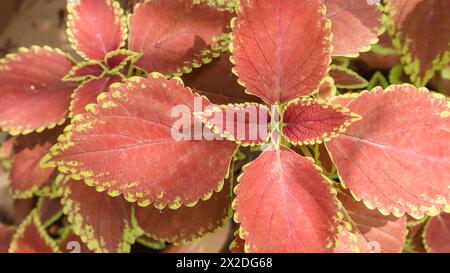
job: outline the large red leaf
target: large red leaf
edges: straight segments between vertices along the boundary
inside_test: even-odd
[[[155,239],[163,240],[175,243],[185,243],[202,236],[209,232],[213,231],[224,224],[225,220],[229,218],[231,213],[232,183],[232,175],[226,181],[223,188],[220,192],[214,193],[207,201],[201,200],[192,207],[188,207],[184,206],[175,210],[167,208],[160,210],[153,207],[140,207],[136,208],[136,220],[140,228],[146,235]]]
[[[105,193],[98,192],[93,188],[86,185],[81,181],[75,181],[71,180],[64,184],[64,192],[62,200],[64,214],[68,215],[69,222],[73,225],[74,232],[80,237],[83,243],[86,243],[88,248],[93,251],[100,252],[130,252],[130,245],[134,243],[135,238],[135,234],[132,227],[132,212],[130,204],[121,198],[112,197]]]
[[[310,159],[301,156],[286,148],[279,150],[265,150],[256,160],[245,166],[243,174],[240,178],[240,182],[235,190],[237,196],[234,205],[236,211],[235,220],[241,223],[241,236],[246,242],[246,251],[253,252],[331,252],[337,235],[340,224],[339,202],[336,197],[336,193],[331,184],[323,177],[318,169]]]
[[[21,224],[14,235],[10,246],[8,252],[13,253],[51,253],[60,252],[60,251],[56,243],[46,232],[38,218],[36,211],[33,211]]]
[[[202,120],[208,128],[211,128],[214,133],[219,134],[224,138],[245,146],[250,145],[259,145],[269,141],[270,110],[264,105],[253,103],[245,103],[243,104],[232,104],[216,106],[212,107],[201,113],[193,113]]]
[[[72,117],[79,114],[85,113],[85,107],[91,103],[95,103],[98,95],[103,92],[108,92],[111,84],[122,81],[122,78],[118,76],[114,76],[110,77],[105,77],[97,79],[91,79],[86,81],[79,86],[74,92],[72,96],[72,101],[70,107],[70,114]]]
[[[71,92],[76,86],[72,83],[68,83],[61,80],[69,71],[73,64],[61,51],[48,48],[33,47],[29,50],[23,48],[18,54],[12,55],[0,61],[0,127],[12,134],[29,133],[35,130],[41,131],[46,127],[51,127],[58,123],[62,123],[68,110]]]
[[[403,250],[403,246],[406,240],[406,236],[408,232],[406,222],[406,216],[397,219],[395,216],[385,216],[376,210],[370,210],[361,202],[356,201],[347,191],[340,191],[338,195],[339,200],[342,202],[347,217],[352,226],[352,231],[357,238],[357,242],[360,252],[369,252],[398,253]]]
[[[226,141],[208,141],[203,135],[201,123],[191,115],[195,106],[199,112],[209,104],[207,100],[193,94],[177,79],[167,80],[160,74],[153,74],[146,78],[132,78],[125,83],[112,86],[110,92],[101,94],[98,99],[98,104],[88,108],[89,112],[74,119],[73,124],[66,129],[66,133],[43,162],[50,166],[58,166],[61,172],[71,174],[76,179],[84,178],[88,184],[95,186],[100,190],[106,190],[112,195],[123,194],[128,201],[137,201],[142,207],[152,203],[160,209],[168,205],[179,207],[182,203],[189,204],[208,196],[215,189],[220,188],[227,173],[231,158],[236,149],[236,144]]]
[[[13,237],[15,229],[14,228],[10,226],[6,226],[0,223],[0,253],[7,253],[9,248],[10,243]]]
[[[186,85],[201,94],[207,96],[212,103],[219,104],[254,102],[261,102],[258,97],[245,93],[245,88],[238,84],[236,76],[232,72],[233,65],[229,60],[231,54],[225,53],[220,55],[220,57],[213,59],[212,62],[197,69],[195,69],[190,73],[184,74],[182,78]]]
[[[233,38],[233,57],[240,80],[246,87],[249,93],[259,96],[268,104],[282,103],[297,97],[308,95],[317,89],[320,82],[326,73],[330,62],[331,40],[331,34],[330,27],[324,15],[325,9],[319,0],[302,1],[292,0],[285,0],[281,1],[275,0],[263,1],[259,0],[243,0],[238,11],[238,18],[234,21]]]
[[[436,217],[432,217],[426,225],[424,230],[423,239],[424,244],[427,252],[440,253],[450,253],[450,214],[444,213]]]
[[[136,61],[136,66],[147,72],[156,71],[167,74],[190,72],[191,68],[202,64],[205,60],[210,61],[213,54],[218,54],[227,43],[221,36],[228,31],[228,27],[232,14],[226,11],[221,12],[201,1],[195,4],[193,0],[152,0],[139,4],[135,7],[134,12],[129,19],[129,26],[130,30],[129,45],[130,50],[144,54]]]
[[[334,48],[332,55],[337,56],[346,56],[353,57],[358,56],[359,52],[370,50],[370,46],[378,42],[377,36],[384,30],[381,18],[381,11],[373,1],[367,0],[321,0],[325,3],[327,10],[327,17],[332,21],[333,43]]]
[[[76,0],[68,2],[67,8],[69,13],[67,30],[70,42],[75,50],[85,59],[102,60],[107,53],[125,45],[126,35],[126,19],[118,1],[114,0]]]
[[[342,107],[321,102],[315,100],[310,98],[301,98],[289,104],[284,110],[282,115],[283,123],[282,133],[286,138],[290,142],[297,145],[309,145],[317,143],[321,143],[324,141],[328,141],[332,138],[336,137],[339,133],[343,133],[351,124],[351,123],[361,118],[359,116]]]
[[[437,95],[431,94],[427,89],[417,89],[409,84],[392,86],[385,90],[378,88],[364,93],[358,98],[349,103],[348,108],[353,112],[360,114],[364,119],[354,123],[344,134],[326,144],[344,185],[348,188],[370,208],[377,208],[384,214],[394,213],[397,217],[407,213],[417,218],[422,217],[427,214],[434,215],[438,214],[441,210],[449,208],[450,190],[450,147],[448,143],[450,136],[450,108],[446,99]]]
[[[14,147],[14,155],[10,172],[11,188],[13,195],[22,198],[29,198],[44,186],[50,184],[55,180],[56,176],[55,168],[41,169],[39,163],[42,158],[47,154],[52,146],[57,142],[57,138],[62,132],[62,127],[57,127],[57,128],[40,133],[41,134],[35,133],[28,135],[17,137],[15,146]]]
[[[431,1],[413,0],[388,0],[386,8],[387,12],[386,20],[388,32],[393,38],[394,47],[402,53],[402,63],[405,64],[405,70],[411,77],[414,83],[419,86],[424,86],[432,77],[435,71],[440,69],[450,62],[450,1],[446,0],[435,0]]]
[[[66,74],[63,78],[64,81],[84,81],[91,78],[97,78],[103,75],[104,73],[104,69],[99,61],[84,61],[86,62],[81,62],[74,66],[72,68],[67,75]]]

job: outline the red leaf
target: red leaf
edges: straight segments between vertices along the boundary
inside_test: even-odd
[[[407,213],[418,219],[428,214],[435,215],[448,206],[450,195],[449,183],[450,179],[450,147],[448,143],[450,136],[450,129],[449,106],[446,99],[432,94],[425,89],[417,89],[409,84],[392,86],[385,90],[378,88],[370,92],[365,92],[358,98],[353,100],[347,107],[353,112],[360,114],[364,119],[353,124],[346,132],[327,144],[328,149],[340,175],[342,181],[357,197],[362,199],[369,208],[377,208],[384,214],[394,213],[397,217]]]
[[[246,242],[249,252],[330,252],[337,235],[340,222],[338,210],[338,202],[331,184],[321,176],[320,172],[309,159],[301,156],[283,147],[280,151],[266,150],[255,160],[245,166],[243,174],[240,178],[240,182],[235,190],[237,196],[234,208],[236,209],[235,220],[241,223],[241,236]]]
[[[349,69],[344,67],[336,66],[332,65],[330,71],[329,70],[329,75],[334,79],[335,85],[338,88],[349,89],[361,89],[367,87],[368,83],[368,81],[355,72]]]
[[[352,225],[352,231],[356,236],[358,240],[357,244],[359,248],[360,252],[377,253],[398,253],[402,252],[404,244],[406,240],[406,236],[408,232],[406,224],[406,216],[397,219],[395,216],[384,216],[378,211],[374,210],[370,210],[361,202],[357,202],[348,192],[340,191],[338,195],[339,200],[341,201],[349,221]]]
[[[417,0],[390,0],[386,2],[387,18],[387,28],[389,33],[393,38],[393,44],[402,54],[402,63],[406,65],[405,70],[411,77],[414,83],[419,86],[424,86],[432,77],[435,71],[440,69],[450,61],[450,52],[449,48],[450,38],[450,2],[446,0],[425,1]]]
[[[130,50],[142,53],[142,57],[136,62],[136,66],[149,73],[156,71],[166,74],[181,74],[190,71],[193,66],[199,66],[206,60],[211,60],[212,54],[218,54],[226,44],[221,44],[220,36],[228,31],[228,27],[232,14],[228,12],[221,12],[205,3],[193,4],[193,0],[154,0],[139,4],[135,7],[134,12],[129,19],[130,36],[129,43]]]
[[[13,157],[14,149],[14,144],[16,140],[16,137],[10,137],[7,139],[1,144],[0,149],[0,161],[1,165],[0,168],[3,167],[3,169],[8,170],[11,168],[11,161]]]
[[[450,253],[450,214],[444,213],[436,217],[432,217],[426,225],[424,231],[423,238],[425,247],[427,252],[438,253]]]
[[[137,201],[142,207],[152,203],[160,209],[168,205],[179,207],[182,203],[189,204],[209,195],[213,190],[221,187],[223,179],[227,175],[230,160],[236,149],[235,143],[224,141],[209,141],[203,137],[201,123],[192,117],[195,101],[198,112],[209,104],[205,99],[193,94],[176,79],[166,80],[161,74],[153,74],[146,78],[132,78],[125,83],[112,86],[110,91],[99,96],[97,105],[90,107],[89,112],[74,118],[70,127],[66,129],[66,133],[43,162],[43,165],[53,166],[58,165],[60,172],[69,173],[76,179],[85,178],[87,183],[95,186],[100,190],[106,190],[112,195],[123,194],[128,201]]]
[[[321,82],[318,89],[316,96],[319,100],[329,100],[335,97],[337,92],[337,91],[333,78],[326,76]]]
[[[133,244],[135,239],[134,232],[132,228],[132,222],[131,205],[121,198],[114,198],[105,193],[101,193],[79,181],[75,181],[71,180],[64,184],[64,193],[62,199],[62,203],[64,207],[64,213],[68,215],[69,222],[73,225],[74,232],[80,237],[83,243],[86,243],[89,249],[96,252],[130,252],[130,244]]]
[[[10,253],[51,253],[60,252],[58,247],[55,241],[49,237],[39,220],[34,210],[21,224],[14,235],[9,250]]]
[[[84,59],[102,60],[107,53],[125,45],[126,35],[126,19],[118,1],[112,0],[77,0],[68,2],[67,8],[69,13],[68,16],[68,27],[67,32],[72,46]]]
[[[60,198],[41,197],[38,202],[37,206],[40,222],[44,225],[42,226],[47,227],[49,226],[59,219],[62,215],[62,206],[60,202]]]
[[[30,198],[35,193],[47,185],[51,184],[55,180],[56,176],[55,168],[42,169],[39,165],[40,160],[47,154],[52,146],[57,142],[57,138],[62,132],[62,127],[58,127],[51,130],[47,130],[41,134],[35,133],[17,137],[16,143],[14,147],[14,156],[12,160],[12,166],[10,171],[11,189],[14,196],[22,198]]]
[[[332,55],[337,56],[346,56],[353,57],[358,56],[359,52],[370,50],[370,46],[378,42],[377,36],[384,30],[381,18],[381,12],[375,3],[363,0],[321,0],[326,3],[327,11],[327,17],[332,21],[333,43],[334,49]]]
[[[223,188],[220,192],[212,194],[211,198],[205,201],[201,200],[193,207],[188,207],[184,206],[174,210],[167,208],[160,210],[153,207],[148,207],[144,208],[140,207],[136,208],[136,217],[138,225],[146,235],[152,238],[177,243],[185,243],[201,237],[207,233],[213,231],[224,224],[225,220],[230,217],[231,209],[231,184],[232,176],[225,183]]]
[[[87,79],[100,77],[104,72],[104,70],[100,63],[101,62],[93,61],[85,61],[87,62],[83,62],[79,63],[70,70],[68,74],[63,77],[64,82],[65,81],[83,81]]]
[[[70,95],[75,86],[75,84],[64,82],[60,79],[68,73],[73,64],[62,52],[48,48],[33,47],[29,50],[23,49],[17,55],[11,55],[0,62],[0,81],[2,84],[0,91],[0,127],[8,131],[12,134],[29,133],[35,130],[41,131],[46,127],[51,127],[58,123],[62,123],[68,110]]]
[[[263,144],[269,140],[270,111],[266,106],[255,103],[247,103],[243,104],[233,104],[217,106],[207,109],[201,113],[193,113],[205,123],[208,128],[211,128],[214,133],[219,134],[223,137],[228,140],[234,141],[245,146],[250,145],[259,145]]]
[[[298,145],[306,144],[307,145],[329,141],[332,138],[336,137],[339,133],[343,133],[351,123],[361,118],[357,115],[349,112],[348,109],[336,105],[332,105],[309,98],[302,98],[291,103],[285,108],[282,115],[283,119],[283,126],[282,133],[289,142]]]
[[[6,226],[2,224],[0,224],[0,253],[7,253],[8,251],[9,246],[14,234],[15,230],[14,228],[10,226]]]
[[[199,68],[194,70],[190,73],[184,74],[182,78],[185,84],[200,94],[207,96],[210,101],[215,104],[241,103],[248,102],[254,102],[263,103],[258,97],[245,93],[245,88],[238,84],[236,76],[231,72],[233,65],[229,60],[230,56],[228,53],[223,53],[217,58],[212,60],[212,62]]]
[[[85,113],[85,107],[91,103],[95,103],[98,95],[103,92],[108,92],[110,87],[114,83],[122,81],[122,78],[118,76],[113,76],[111,77],[107,77],[96,79],[91,79],[86,81],[79,86],[74,92],[72,96],[72,100],[70,108],[71,115],[72,117],[79,114]]]
[[[331,32],[324,15],[325,10],[319,0],[308,1],[286,0],[280,1],[270,0],[265,2],[256,0],[243,0],[238,11],[238,19],[234,22],[233,37],[233,58],[236,65],[236,71],[240,79],[246,86],[249,93],[259,96],[268,104],[283,103],[300,96],[305,96],[310,94],[318,88],[320,82],[326,73],[330,62],[331,40]]]
[[[105,55],[105,63],[108,67],[111,73],[117,72],[124,67],[131,61],[136,60],[139,56],[139,54],[133,52],[128,50],[121,49],[113,51],[112,51]]]

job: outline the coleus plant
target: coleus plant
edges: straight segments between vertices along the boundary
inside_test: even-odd
[[[437,239],[445,234],[448,220],[449,204],[450,106],[445,96],[406,84],[341,95],[336,89],[363,89],[370,83],[349,68],[344,57],[355,57],[377,42],[377,36],[383,31],[382,16],[392,16],[395,4],[413,9],[417,3],[393,0],[382,8],[363,1],[339,0],[293,0],[189,1],[185,0],[139,1],[127,19],[116,1],[80,0],[69,3],[68,33],[70,42],[85,60],[77,64],[60,51],[36,47],[7,58],[0,72],[0,82],[5,83],[0,104],[0,127],[16,137],[9,139],[3,147],[2,158],[10,159],[12,184],[18,197],[29,197],[34,194],[45,195],[16,231],[9,252],[64,252],[66,242],[81,239],[83,249],[101,252],[127,252],[136,239],[144,237],[176,243],[186,243],[220,226],[234,209],[234,220],[241,224],[231,250],[250,252],[398,252],[403,250],[409,226],[422,226],[424,217],[433,216],[424,229],[413,233],[423,235],[428,251],[445,251],[449,248]],[[58,242],[49,237],[45,228],[61,210],[44,198],[60,200],[70,225],[62,233]],[[237,148],[249,145],[263,152],[244,167],[235,188],[233,176]],[[178,123],[184,132],[184,138],[174,139],[174,129]],[[229,37],[232,63],[227,62]],[[212,61],[210,70],[198,67]],[[188,115],[175,111],[180,104]],[[5,229],[5,238],[11,235],[11,228]],[[438,9],[447,3],[435,1]],[[448,55],[448,46],[438,52]],[[194,93],[179,79],[180,74]]]

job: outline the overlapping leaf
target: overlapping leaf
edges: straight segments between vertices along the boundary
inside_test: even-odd
[[[166,74],[180,74],[191,71],[192,67],[200,66],[203,62],[211,60],[212,56],[226,50],[227,42],[223,34],[229,32],[228,27],[232,14],[226,11],[221,12],[201,1],[183,0],[155,0],[146,1],[135,6],[134,11],[129,20],[129,49],[142,54],[135,65],[148,73],[157,71]]]
[[[342,203],[348,219],[352,226],[352,232],[357,239],[357,245],[360,252],[379,253],[400,253],[403,249],[406,238],[408,232],[406,224],[406,216],[397,219],[395,216],[385,216],[376,210],[370,210],[361,202],[357,202],[348,191],[339,191],[338,198]],[[345,247],[345,243],[340,247]]]
[[[232,180],[232,175],[226,181],[223,188],[220,192],[214,194],[206,201],[200,200],[194,207],[188,207],[184,206],[178,209],[174,210],[167,208],[163,210],[159,210],[153,207],[140,207],[136,208],[136,217],[137,223],[142,231],[148,236],[158,239],[176,243],[185,243],[202,236],[209,232],[212,232],[224,223],[226,219],[230,217],[231,210]]]
[[[223,179],[227,174],[230,161],[236,149],[236,145],[231,142],[218,140],[210,142],[204,138],[201,122],[193,117],[194,103],[199,112],[210,103],[205,99],[193,94],[178,79],[167,80],[161,75],[153,74],[146,78],[132,78],[125,83],[111,86],[109,93],[104,93],[99,96],[97,105],[90,107],[88,113],[76,117],[60,140],[43,162],[44,166],[58,166],[61,172],[71,174],[76,179],[84,178],[88,184],[96,186],[98,190],[107,190],[112,196],[123,194],[128,201],[137,201],[142,207],[152,203],[160,209],[168,205],[175,209],[183,204],[192,204],[200,199],[210,196],[211,192],[223,186]]]
[[[259,96],[268,104],[283,103],[300,96],[309,95],[318,88],[320,82],[325,75],[330,61],[331,41],[331,34],[329,22],[325,17],[325,8],[318,0],[310,1],[300,1],[292,0],[274,1],[243,0],[238,11],[238,18],[234,21],[233,38],[233,57],[236,67],[235,71],[239,76],[240,81],[245,85],[249,93]]]
[[[351,123],[359,119],[360,117],[354,113],[350,113],[348,109],[338,106],[324,103],[308,98],[302,98],[291,103],[283,110],[283,126],[282,133],[291,143],[300,145],[305,144],[310,144],[321,143],[335,137],[340,133],[344,132]]]
[[[127,37],[125,17],[118,1],[114,0],[74,0],[68,2],[67,8],[69,13],[67,31],[72,46],[80,55],[86,59],[98,60],[102,61],[107,53],[123,46]]]
[[[409,84],[392,86],[385,90],[378,88],[370,92],[366,92],[348,104],[350,111],[360,114],[363,119],[354,123],[346,132],[326,144],[343,182],[357,197],[362,199],[369,208],[377,208],[384,214],[394,213],[397,217],[407,213],[417,218],[427,215],[437,215],[440,211],[449,209],[450,189],[450,163],[449,159],[450,149],[448,142],[450,138],[450,108],[446,98],[431,93],[425,89],[417,89]]]
[[[327,17],[332,21],[333,43],[334,48],[332,55],[337,56],[357,56],[360,52],[369,50],[371,45],[379,42],[377,37],[383,30],[383,26],[381,18],[381,12],[374,1],[352,0],[322,0],[327,9]]]
[[[46,127],[52,127],[58,123],[62,123],[68,110],[71,92],[75,88],[74,84],[61,81],[62,77],[68,73],[73,64],[62,52],[46,47],[42,48],[38,47],[33,47],[29,50],[25,49],[21,49],[19,53],[14,55],[10,55],[0,62],[0,81],[2,84],[0,91],[0,128],[9,132],[12,134],[29,133],[35,130],[41,131]]]
[[[92,78],[97,78],[104,74],[104,69],[99,61],[85,61],[85,62],[81,62],[74,66],[72,68],[67,75],[66,74],[63,78],[64,81],[83,81]]]
[[[95,189],[86,185],[81,181],[75,181],[71,180],[64,184],[64,194],[62,200],[64,210],[64,214],[68,215],[69,222],[73,225],[74,232],[80,237],[83,243],[86,243],[89,249],[96,252],[130,252],[130,245],[134,243],[135,237],[132,227],[132,215],[131,204],[120,198],[113,198],[104,193],[97,192]]]
[[[95,79],[88,80],[81,84],[74,92],[72,96],[72,100],[70,108],[70,113],[72,117],[79,114],[86,113],[85,108],[88,104],[95,103],[98,95],[103,92],[108,92],[110,86],[114,83],[122,81],[122,78],[118,76],[113,76],[111,77],[106,77]]]
[[[320,172],[310,159],[301,156],[286,148],[279,150],[266,150],[255,160],[245,166],[243,174],[239,179],[239,183],[235,191],[237,196],[234,205],[236,211],[235,220],[241,223],[241,236],[247,243],[246,251],[251,252],[331,252],[337,236],[340,224],[339,202],[336,197],[331,184],[322,177]]]
[[[254,102],[261,102],[258,97],[245,93],[245,88],[238,84],[236,76],[232,72],[233,65],[229,60],[231,54],[223,53],[219,57],[212,60],[211,63],[205,65],[197,69],[195,69],[190,73],[184,74],[182,78],[186,85],[200,94],[207,96],[212,103],[219,104]]]
[[[57,138],[62,131],[62,127],[57,127],[57,128],[40,133],[35,133],[28,135],[16,137],[16,143],[14,147],[14,155],[11,164],[10,176],[11,184],[10,186],[13,193],[16,197],[25,198],[30,198],[36,192],[44,187],[53,183],[56,178],[57,173],[55,168],[42,169],[39,164],[40,160],[47,154],[52,146],[57,142]]]
[[[450,214],[444,213],[436,217],[432,217],[426,225],[423,236],[423,241],[427,252],[438,253],[450,253]]]
[[[351,89],[359,89],[364,88],[368,85],[368,81],[352,70],[349,69],[344,67],[338,66],[331,66],[331,68],[329,72],[329,75],[334,79],[335,85],[338,88]]]
[[[261,145],[269,140],[270,111],[266,106],[255,103],[246,103],[242,104],[232,104],[217,106],[215,106],[201,113],[195,113],[211,130],[229,140],[234,141],[245,146],[250,145]]]
[[[68,228],[62,236],[59,242],[59,247],[63,253],[93,253],[93,251],[88,248],[86,244],[82,242],[81,238],[77,235],[75,233],[72,228]]]
[[[38,218],[36,211],[33,211],[21,224],[14,235],[10,246],[8,252],[13,253],[51,253],[60,252],[58,247],[55,241],[47,234]]]
[[[405,64],[405,71],[410,75],[413,82],[419,86],[424,86],[432,77],[435,71],[440,69],[450,62],[450,2],[446,0],[425,1],[417,0],[388,0],[386,9],[387,13],[385,20],[388,26],[389,33],[393,38],[394,47],[402,53],[402,63]]]

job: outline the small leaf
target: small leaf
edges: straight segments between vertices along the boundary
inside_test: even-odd
[[[234,239],[230,244],[229,248],[230,252],[235,253],[245,253],[245,242],[239,235],[239,230],[237,230],[234,234]]]
[[[68,108],[70,99],[70,95],[75,86],[73,83],[62,82],[61,78],[68,73],[73,64],[61,51],[48,48],[32,47],[30,50],[26,49],[21,49],[19,53],[5,58],[0,61],[0,81],[2,84],[0,91],[0,127],[13,135],[30,133],[35,130],[41,131],[48,127],[53,127],[57,124],[63,124]]]
[[[336,88],[351,89],[361,89],[367,87],[368,83],[368,81],[352,70],[349,69],[344,67],[332,65],[330,71],[329,70],[329,74],[334,80]]]
[[[410,75],[414,84],[418,86],[425,86],[428,81],[432,78],[435,71],[439,70],[450,62],[450,2],[446,0],[425,1],[415,0],[388,0],[386,3],[386,16],[384,17],[387,27],[389,33],[393,39],[394,46],[402,55],[402,62],[405,66],[406,73]]]
[[[115,73],[119,72],[130,62],[134,62],[139,58],[139,54],[128,50],[122,49],[117,49],[119,50],[112,51],[106,54],[105,57],[105,63],[109,69],[109,73]]]
[[[383,88],[387,88],[389,85],[389,83],[385,76],[384,76],[382,72],[378,71],[376,72],[375,72],[369,82],[368,87],[367,85],[367,90],[371,90],[379,86]]]
[[[235,142],[244,146],[252,145],[260,145],[266,143],[269,139],[270,110],[266,106],[255,103],[246,103],[242,104],[232,104],[217,106],[207,109],[201,113],[193,113],[202,120],[208,128],[211,128],[214,133],[219,134],[226,139]]]
[[[0,149],[0,162],[1,164],[0,169],[1,167],[5,170],[9,170],[11,168],[12,160],[14,152],[14,147],[16,139],[16,137],[9,137],[1,144]]]
[[[239,180],[240,182],[235,190],[237,196],[233,206],[236,211],[235,220],[241,223],[240,236],[246,241],[246,252],[331,252],[341,224],[340,220],[339,203],[335,195],[336,193],[331,184],[321,174],[317,167],[307,158],[301,156],[286,148],[279,150],[266,150],[255,160],[244,167],[243,173]]]
[[[66,74],[63,78],[64,81],[84,81],[88,79],[94,78],[98,78],[104,74],[104,69],[101,63],[97,61],[84,61],[86,62],[81,62],[74,66],[72,68],[67,75]]]
[[[326,4],[327,10],[327,17],[332,21],[333,43],[334,49],[332,55],[339,56],[356,57],[361,52],[370,50],[370,46],[378,42],[377,36],[383,32],[384,30],[381,18],[381,13],[376,4],[372,4],[368,1],[362,0],[321,0]]]
[[[328,150],[341,178],[341,182],[352,191],[358,199],[362,199],[369,208],[377,208],[384,214],[392,213],[396,216],[402,216],[405,212],[416,218],[420,218],[426,215],[436,215],[443,210],[450,210],[449,202],[450,196],[450,163],[449,159],[450,149],[448,142],[450,138],[450,108],[446,98],[432,93],[423,88],[417,89],[410,85],[394,85],[385,90],[378,88],[368,92],[364,92],[347,106],[351,111],[361,115],[363,119],[355,123],[344,133],[326,144]]]
[[[192,67],[198,67],[203,63],[211,61],[212,57],[218,55],[227,49],[228,43],[224,34],[229,31],[228,27],[232,14],[228,12],[221,12],[201,1],[183,0],[158,0],[149,1],[136,5],[133,13],[129,18],[130,35],[129,40],[129,49],[143,54],[136,63],[137,67],[149,73],[157,71],[166,74],[175,74],[179,75],[191,71]]]
[[[80,237],[83,243],[86,243],[89,249],[96,252],[130,252],[130,245],[134,243],[135,237],[135,232],[132,228],[132,213],[131,204],[120,198],[114,198],[105,193],[101,193],[86,185],[81,181],[75,181],[71,180],[64,184],[64,193],[62,198],[62,202],[64,209],[64,214],[68,215],[69,222],[73,225],[74,232]]]
[[[68,16],[67,31],[70,42],[72,46],[84,59],[97,60],[101,61],[108,52],[115,50],[125,45],[127,35],[126,28],[126,19],[118,1],[114,0],[77,0],[75,1],[69,1],[67,6],[68,12]]]
[[[10,226],[7,226],[0,223],[0,253],[7,253],[12,239],[15,232],[15,231],[14,227]]]
[[[442,213],[442,214],[431,218],[425,227],[423,237],[423,241],[427,252],[434,253],[450,253],[450,214]]]
[[[118,76],[114,76],[110,77],[105,77],[97,79],[91,79],[84,82],[76,89],[72,95],[72,101],[70,107],[70,116],[72,117],[86,112],[85,107],[90,104],[96,102],[96,99],[100,93],[104,92],[108,92],[110,87],[114,83],[121,82],[122,78]]]
[[[291,143],[297,145],[310,145],[318,143],[326,142],[342,133],[354,122],[360,119],[360,116],[350,112],[347,108],[343,108],[336,104],[332,105],[309,98],[303,98],[290,102],[282,112],[283,124],[282,135]]]
[[[255,0],[242,0],[238,14],[237,20],[233,21],[233,45],[232,49],[233,57],[236,66],[235,71],[239,76],[240,81],[246,86],[247,92],[259,96],[268,104],[282,103],[301,96],[309,95],[317,89],[320,82],[326,73],[330,62],[331,40],[331,32],[329,23],[325,17],[325,8],[318,0],[310,1],[285,0],[281,1],[270,0],[263,3]]]
[[[361,202],[355,200],[348,191],[339,191],[338,196],[339,199],[342,203],[348,219],[352,226],[352,232],[355,234],[360,252],[365,253],[398,253],[402,252],[404,244],[406,240],[406,236],[408,232],[406,224],[406,216],[397,219],[395,216],[384,216],[378,211],[374,210],[370,210]]]
[[[315,95],[317,99],[322,100],[329,100],[335,97],[337,93],[337,91],[333,77],[327,76],[323,78],[319,86],[318,91]]]
[[[238,79],[232,72],[233,65],[229,60],[231,54],[223,53],[219,57],[212,60],[211,63],[205,65],[199,68],[195,69],[190,73],[184,74],[182,78],[186,85],[194,90],[198,93],[207,97],[212,103],[217,104],[239,103],[250,102],[254,102],[263,103],[258,97],[245,93],[245,88],[238,84]]]
[[[62,132],[62,127],[57,127],[57,128],[40,133],[41,134],[35,133],[28,135],[17,137],[15,146],[14,147],[14,156],[13,158],[10,172],[11,188],[13,195],[17,198],[29,198],[31,197],[45,186],[47,186],[54,182],[57,174],[55,168],[42,169],[39,165],[40,160],[47,154],[52,146],[57,142],[57,138]]]
[[[231,175],[226,181],[223,188],[219,193],[214,192],[209,200],[200,200],[198,203],[191,207],[184,206],[175,210],[167,208],[160,210],[153,207],[136,207],[136,221],[142,231],[148,236],[155,239],[162,240],[174,243],[180,243],[184,244],[203,236],[207,233],[212,232],[224,224],[225,220],[230,218],[231,211],[232,179]]]
[[[14,235],[8,252],[11,253],[56,253],[60,252],[60,251],[56,243],[46,232],[39,219],[35,210],[30,213],[30,214],[21,224]]]
[[[96,186],[99,191],[106,190],[113,196],[121,194],[130,202],[137,201],[142,207],[152,203],[158,208],[163,208],[168,205],[178,208],[182,204],[191,204],[202,198],[207,198],[212,191],[221,187],[232,157],[237,147],[231,142],[218,140],[210,141],[204,136],[201,122],[193,117],[194,106],[199,113],[210,104],[205,98],[195,95],[177,79],[166,80],[161,74],[153,74],[146,78],[133,78],[122,84],[116,84],[110,87],[110,92],[101,94],[98,98],[98,103],[89,108],[87,113],[74,118],[71,125],[65,129],[66,132],[43,161],[41,166],[57,166],[62,173],[71,174],[74,179],[85,179],[87,184]]]

